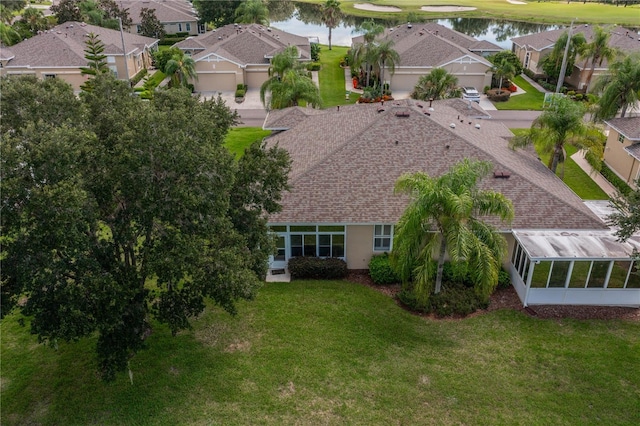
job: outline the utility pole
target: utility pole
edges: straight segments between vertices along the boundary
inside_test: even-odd
[[[130,85],[130,79],[128,66],[127,53],[125,44],[121,17],[118,17],[121,38],[123,51],[123,54],[127,83],[128,81]]]
[[[573,24],[575,19],[571,21],[570,28],[568,34],[567,42],[565,47],[561,69],[556,88],[556,93],[560,93],[561,88],[563,84],[566,72],[567,63],[568,57],[568,53],[572,35]]]

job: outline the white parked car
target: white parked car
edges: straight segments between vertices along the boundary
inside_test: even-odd
[[[463,95],[463,99],[473,101],[479,103],[480,101],[480,93],[473,87],[463,87],[462,90]]]

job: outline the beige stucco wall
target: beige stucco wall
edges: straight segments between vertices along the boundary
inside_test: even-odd
[[[368,269],[368,264],[370,259],[374,253],[373,248],[373,239],[374,229],[373,225],[348,225],[346,228],[346,255],[347,267],[350,269]]]
[[[81,90],[80,87],[89,77],[81,75],[81,74],[79,69],[67,68],[46,68],[30,69],[26,68],[10,68],[8,69],[4,68],[0,69],[0,76],[11,75],[34,75],[38,78],[43,79],[48,75],[52,75],[70,84],[76,92]]]
[[[206,59],[196,62],[196,71],[198,75],[198,80],[194,81],[195,91],[200,92],[231,91],[235,91],[237,84],[244,83],[243,78],[243,70],[237,65],[227,61],[212,59]]]
[[[445,66],[444,69],[457,77],[459,86],[472,86],[481,91],[485,86],[490,84],[491,80],[491,73],[487,73],[489,67],[481,63],[453,63]],[[431,72],[432,68],[419,68],[397,67],[394,74],[390,77],[392,91],[412,91],[421,76],[425,75]],[[385,73],[386,76],[390,73]],[[385,77],[385,80],[390,79]]]
[[[541,59],[551,50],[546,50],[541,51],[531,50],[527,51],[530,53],[529,62],[527,68],[531,70],[535,73],[539,74],[543,73],[542,69],[539,66]],[[527,50],[523,47],[514,46],[513,50],[520,60],[521,63],[524,67],[526,56]]]
[[[605,162],[621,179],[625,180],[628,184],[632,184],[639,172],[640,168],[640,162],[636,160],[623,149],[633,144],[626,137],[623,143],[618,141],[619,134],[615,129],[610,129],[605,148],[604,158]]]
[[[197,21],[195,20],[193,21],[186,22],[165,23],[163,24],[166,33],[169,34],[184,33],[188,32],[191,35],[198,35],[198,28]],[[188,22],[190,26],[189,30],[185,29]]]

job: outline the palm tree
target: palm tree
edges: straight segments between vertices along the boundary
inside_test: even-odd
[[[380,84],[384,91],[384,76],[385,68],[388,67],[391,75],[395,72],[395,68],[400,62],[400,56],[393,48],[394,43],[393,40],[388,40],[382,42],[375,46],[375,57],[377,57],[377,64],[380,69]]]
[[[12,27],[0,21],[0,42],[5,46],[11,46],[21,41],[22,39],[21,35]]]
[[[268,8],[262,0],[246,0],[241,3],[236,10],[235,14],[238,22],[243,23],[255,23],[264,25],[268,25]]]
[[[448,94],[455,89],[458,84],[458,79],[443,68],[435,68],[428,74],[420,77],[411,95],[412,99],[425,100],[433,99],[436,100],[448,97]]]
[[[615,62],[609,67],[610,73],[601,76],[596,82],[594,86],[594,92],[601,95],[597,103],[598,107],[594,115],[594,120],[606,120],[614,117],[621,110],[621,117],[625,117],[626,113],[629,108],[633,109],[640,100],[640,55],[635,55],[627,56],[623,60]]]
[[[585,88],[588,92],[591,81],[597,62],[598,66],[602,66],[604,60],[611,61],[618,55],[619,51],[616,49],[609,46],[610,33],[598,26],[593,27],[593,40],[585,45],[584,46],[581,53],[585,60],[585,66],[590,59],[591,63],[591,67],[587,76]]]
[[[582,51],[586,43],[586,39],[582,33],[578,33],[572,34],[570,41],[566,30],[558,39],[554,45],[552,51],[541,60],[541,64],[546,74],[554,79],[558,79],[559,77],[563,60],[565,48],[568,41],[569,41],[569,46],[565,76],[567,77],[572,74],[576,56]]]
[[[554,100],[550,108],[543,112],[539,117],[535,119],[531,127],[525,134],[519,135],[512,139],[509,145],[513,148],[517,148],[535,144],[541,149],[543,153],[551,154],[548,166],[555,174],[559,163],[563,163],[566,157],[564,149],[566,143],[585,150],[585,158],[595,169],[599,170],[604,146],[605,136],[598,128],[583,121],[583,117],[585,113],[585,108],[582,104],[575,102],[568,98],[562,97]]]
[[[304,100],[315,106],[319,106],[321,102],[318,88],[306,74],[304,70],[304,65],[299,62],[299,54],[296,46],[289,46],[282,52],[277,54],[272,58],[269,70],[269,78],[262,85],[260,89],[260,98],[265,108],[269,110],[274,109],[278,109],[297,105],[299,100]],[[270,97],[266,98],[269,92]]]
[[[350,62],[352,69],[362,69],[364,64],[366,78],[365,86],[369,85],[372,64],[376,62],[374,40],[375,42],[376,37],[384,32],[384,28],[381,24],[376,24],[372,19],[364,22],[356,28],[355,32],[363,32],[364,43],[358,43],[351,49],[351,60]]]
[[[499,78],[499,82],[498,91],[499,95],[502,91],[502,86],[503,78],[512,79],[515,73],[515,67],[507,60],[503,59],[500,63],[494,64],[490,70],[494,75]]]
[[[329,31],[328,42],[329,40],[329,50],[332,50],[332,29],[337,27],[340,22],[342,15],[340,8],[340,2],[337,0],[327,0],[322,9],[322,22],[328,27]]]
[[[488,215],[498,216],[501,220],[509,222],[513,219],[514,213],[512,202],[499,192],[479,190],[478,182],[492,170],[492,163],[465,159],[440,177],[432,177],[422,172],[402,175],[396,183],[395,192],[409,195],[411,200],[395,229],[392,264],[406,285],[413,276],[415,295],[419,302],[425,304],[431,293],[431,282],[434,266],[432,260],[437,258],[437,270],[433,293],[440,293],[443,267],[446,252],[453,263],[466,263],[472,272],[477,294],[487,298],[496,286],[498,273],[506,251],[506,241],[494,227],[481,221]]]
[[[36,34],[40,30],[48,29],[48,24],[46,19],[42,11],[33,7],[29,7],[22,12],[22,16],[21,20],[26,23],[31,33]]]
[[[176,87],[180,86],[184,87],[188,87],[189,79],[193,79],[197,80],[198,77],[195,68],[195,61],[189,56],[184,54],[181,50],[180,53],[176,53],[165,65],[164,73],[171,78],[171,86]]]
[[[12,21],[14,17],[12,10],[11,10],[4,5],[0,4],[0,22],[9,25],[11,25]]]

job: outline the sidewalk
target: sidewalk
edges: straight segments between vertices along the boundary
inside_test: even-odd
[[[539,91],[543,93],[547,93],[549,91],[543,88],[543,87],[533,80],[526,75],[527,74],[522,73],[521,76],[521,77]]]
[[[592,179],[607,195],[611,197],[617,194],[617,189],[612,185],[598,172],[593,169],[587,162],[584,158],[582,149],[571,156],[571,157]]]

